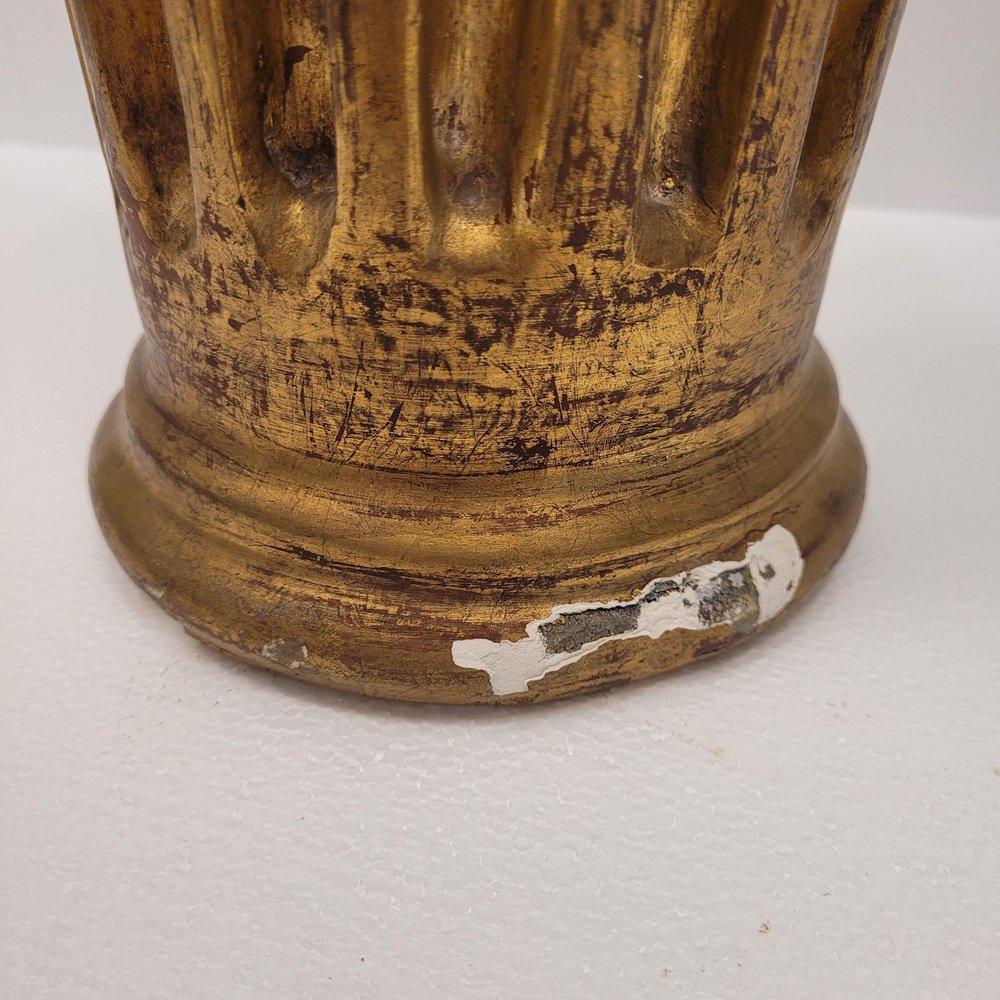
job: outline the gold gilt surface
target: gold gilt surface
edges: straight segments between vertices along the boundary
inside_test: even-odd
[[[745,631],[728,624],[611,641],[517,693],[496,697],[485,672],[455,666],[451,642],[471,638],[515,641],[559,604],[632,600],[648,582],[720,559],[738,559],[774,523],[793,531],[806,562],[797,602],[843,552],[860,511],[865,464],[826,358],[811,336],[837,227],[869,125],[903,3],[889,0],[158,0],[68,0],[115,193],[125,250],[145,333],[94,444],[91,474],[97,515],[116,554],[140,584],[195,634],[248,661],[364,694],[448,702],[526,702],[594,689],[675,666],[718,650]]]

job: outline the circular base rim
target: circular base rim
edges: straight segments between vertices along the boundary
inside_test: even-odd
[[[465,594],[444,577],[376,574],[371,567],[336,564],[303,547],[262,544],[269,526],[255,525],[172,475],[149,457],[130,425],[122,395],[111,405],[96,435],[91,460],[91,487],[98,519],[116,557],[141,587],[196,637],[246,662],[315,683],[367,695],[420,702],[514,704],[548,700],[620,684],[696,661],[759,631],[745,620],[671,629],[655,639],[641,633],[607,640],[528,684],[525,690],[495,692],[490,673],[457,665],[452,643],[482,637],[510,644],[524,638],[527,624],[541,620],[568,597],[585,602],[629,603],[647,582],[725,560],[737,560],[774,525],[792,533],[804,562],[789,607],[797,605],[834,564],[848,545],[861,511],[866,471],[861,445],[849,418],[840,410],[820,448],[794,477],[685,537],[652,539],[647,557],[633,558],[623,574],[604,574],[599,585],[553,574],[553,587],[536,595],[513,593],[500,568],[495,585]],[[455,547],[479,545],[483,539],[469,538]]]

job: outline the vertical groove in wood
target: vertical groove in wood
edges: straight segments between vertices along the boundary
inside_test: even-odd
[[[428,147],[424,154],[428,169],[429,196],[435,215],[434,249],[449,258],[472,251],[473,255],[492,251],[515,215],[512,182],[512,157],[520,110],[516,105],[518,64],[526,13],[523,0],[423,0],[420,54],[423,63],[421,77]]]
[[[354,237],[364,239],[372,235],[409,248],[416,230],[426,228],[427,210],[417,59],[420,11],[419,0],[331,0],[328,7],[336,96],[336,143],[339,165],[337,180],[338,224]]]
[[[186,117],[191,158],[191,176],[199,238],[226,239],[233,233],[249,235],[263,261],[294,278],[312,268],[329,239],[334,195],[325,189],[326,162],[289,178],[287,169],[298,161],[292,147],[294,131],[277,137],[290,143],[270,152],[265,143],[268,96],[276,87],[284,87],[285,60],[274,53],[277,21],[268,7],[238,4],[232,0],[164,0],[165,20]],[[318,197],[304,197],[314,181],[318,181]],[[318,105],[307,103],[309,111],[326,103],[321,94]],[[295,25],[284,22],[284,31]]]
[[[527,222],[533,218],[533,204],[560,94],[559,89],[560,70],[567,42],[565,30],[567,6],[574,0],[549,0],[545,4],[521,0],[526,6],[516,68],[516,117],[511,167],[515,216]]]
[[[850,189],[871,124],[893,42],[904,7],[904,0],[839,0],[816,92],[815,100],[792,193],[788,223],[790,235],[805,251],[813,247],[830,225],[834,224]]]
[[[186,116],[191,157],[191,174],[200,236],[218,229],[243,230],[246,219],[254,229],[254,218],[272,186],[270,182],[271,166],[266,162],[259,122],[254,117],[260,106],[255,68],[262,29],[259,12],[247,11],[241,18],[231,18],[226,0],[164,0],[165,19]]]
[[[579,253],[591,244],[602,244],[611,240],[620,246],[612,252],[622,257],[629,216],[636,199],[641,138],[649,92],[649,63],[658,20],[659,4],[645,0],[624,0],[616,4],[597,4],[584,0],[570,0],[564,6],[555,86],[557,95],[548,124],[545,149],[536,170],[531,212],[533,220],[564,233],[563,244]]]
[[[264,112],[265,145],[272,160],[294,189],[306,196],[333,193],[336,188],[336,175],[334,85],[328,36],[328,27],[323,0],[278,0],[266,6],[265,57],[270,69]]]
[[[128,6],[103,0],[69,0],[67,4],[84,67],[91,102],[120,209],[133,235],[176,245],[188,239],[194,228],[194,212],[189,185],[187,137],[184,114],[159,0],[136,0]],[[133,232],[137,223],[142,231]]]
[[[764,29],[755,69],[748,114],[740,138],[734,181],[725,212],[724,234],[730,235],[752,229],[771,240],[779,233],[784,220],[807,129],[835,5],[822,0],[764,0]]]
[[[511,221],[509,155],[515,125],[513,101],[517,60],[524,10],[519,0],[425,0],[422,45],[426,55],[430,126],[432,138],[433,182],[439,200],[455,212],[473,217]]]
[[[637,260],[651,267],[677,267],[692,263],[714,248],[721,234],[723,208],[733,189],[741,139],[748,120],[771,10],[768,0],[745,0],[739,4],[718,0],[694,4],[687,0],[666,0],[661,40],[653,70],[653,96],[649,113],[639,196],[634,224],[634,250]]]

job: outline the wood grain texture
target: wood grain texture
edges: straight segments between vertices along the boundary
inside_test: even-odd
[[[449,652],[455,639],[515,640],[559,604],[631,600],[650,581],[741,554],[774,523],[792,530],[806,559],[798,601],[844,550],[860,508],[865,465],[813,328],[839,218],[861,152],[902,6],[897,0],[550,0],[281,0],[256,6],[225,0],[68,0],[117,199],[126,255],[146,333],[94,445],[91,477],[98,514],[111,544],[132,576],[196,634],[251,662],[370,694],[435,701],[532,701],[627,680],[710,653],[743,634],[732,626],[610,642],[519,694],[496,698],[483,671],[459,669]]]

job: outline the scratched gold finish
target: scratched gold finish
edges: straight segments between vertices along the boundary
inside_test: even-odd
[[[892,0],[398,0],[68,0],[115,193],[125,250],[145,332],[94,443],[91,473],[97,515],[113,549],[131,575],[193,634],[249,662],[364,694],[444,702],[528,702],[594,689],[664,670],[717,651],[742,633],[731,625],[610,641],[517,694],[495,697],[485,672],[455,666],[453,640],[517,640],[556,605],[632,599],[651,581],[717,560],[740,559],[772,524],[793,532],[806,562],[797,602],[840,556],[858,519],[864,484],[864,458],[813,328],[836,231],[873,111],[902,3]]]

